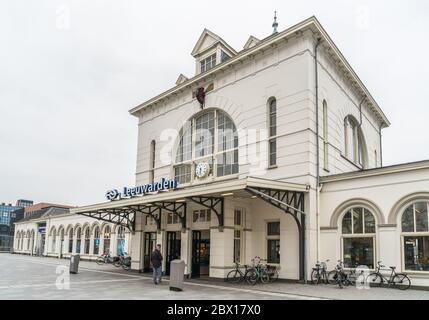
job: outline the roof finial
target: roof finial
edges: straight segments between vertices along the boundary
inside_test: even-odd
[[[273,29],[273,34],[277,33],[278,32],[277,30],[278,26],[277,19],[276,11],[275,10],[274,17],[274,21],[272,25]]]

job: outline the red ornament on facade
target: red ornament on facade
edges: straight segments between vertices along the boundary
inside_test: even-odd
[[[201,87],[197,89],[196,97],[198,102],[200,103],[201,109],[203,109],[205,101],[205,89],[202,87]]]

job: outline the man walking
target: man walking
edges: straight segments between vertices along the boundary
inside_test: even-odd
[[[151,260],[153,268],[153,278],[154,284],[158,284],[161,282],[162,270],[162,262],[163,258],[160,249],[161,251],[161,245],[157,244],[155,248],[151,254]]]

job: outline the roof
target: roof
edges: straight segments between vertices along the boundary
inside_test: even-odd
[[[281,41],[285,38],[294,36],[298,32],[309,28],[319,35],[323,41],[326,48],[336,55],[342,65],[350,75],[351,80],[355,82],[363,94],[367,97],[367,101],[372,107],[382,122],[382,127],[387,127],[391,124],[381,109],[366,87],[329,36],[315,16],[313,16],[281,32],[269,36],[250,48],[240,51],[234,56],[224,62],[217,65],[208,71],[198,74],[178,85],[146,101],[129,110],[130,114],[138,116],[138,112],[148,106],[168,98],[169,96],[187,88],[212,76],[217,72],[234,64],[262,50],[264,50],[277,42]],[[205,32],[209,32],[206,28]],[[203,33],[200,38],[205,34]]]
[[[220,37],[218,35],[211,31],[205,28],[199,38],[191,53],[191,55],[195,57],[208,50],[219,43],[220,43],[233,54],[237,54],[237,52]],[[204,47],[202,47],[202,46],[204,42],[207,38],[211,38],[212,40],[208,46]]]
[[[47,207],[49,208],[44,208],[33,212],[29,214],[25,217],[17,222],[19,223],[38,219],[61,215],[66,214],[70,212],[70,208],[58,207]]]
[[[327,176],[321,177],[321,183],[326,183],[360,178],[364,178],[389,174],[399,173],[417,170],[429,169],[429,160],[422,160],[424,161],[411,162],[400,164],[391,165],[378,168],[366,169],[359,171],[350,172]]]

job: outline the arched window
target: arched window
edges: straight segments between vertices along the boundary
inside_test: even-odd
[[[64,228],[62,227],[61,226],[59,230],[60,244],[60,256],[64,251]]]
[[[405,269],[415,271],[429,271],[429,244],[428,207],[428,201],[424,200],[415,202],[407,207],[403,212],[401,222],[403,242],[403,250],[404,257],[403,257]]]
[[[69,243],[68,252],[71,253],[73,252],[73,240],[74,232],[73,228],[70,228],[69,232],[68,236],[69,234]]]
[[[54,226],[51,230],[50,237],[51,235],[51,252],[54,253],[56,252],[56,230]]]
[[[19,250],[20,248],[20,243],[21,237],[20,232],[17,232],[15,242],[15,250]]]
[[[27,234],[27,239],[26,243],[27,241],[26,246],[26,250],[30,250],[30,245],[31,235],[29,230],[28,229],[26,236]]]
[[[80,254],[81,250],[81,229],[79,226],[76,230],[76,253],[79,254]]]
[[[269,150],[269,167],[271,167],[276,166],[277,162],[277,145],[276,141],[277,131],[277,106],[276,99],[274,98],[270,98],[268,104],[268,112],[269,124],[268,122],[269,130],[269,142],[268,146]]]
[[[368,209],[361,207],[355,207],[348,210],[344,215],[342,220],[343,258],[345,267],[352,268],[357,265],[365,265],[370,268],[374,268],[375,252],[376,222],[373,214]]]
[[[324,143],[323,147],[324,157],[324,169],[328,171],[329,169],[329,151],[328,146],[329,148],[328,139],[328,124],[329,126],[328,119],[328,108],[326,100],[324,100],[323,103],[323,139]]]
[[[90,250],[90,228],[88,225],[85,229],[84,234],[84,254],[89,254]]]
[[[125,227],[121,226],[119,226],[117,230],[117,255],[124,255],[125,253]]]
[[[96,226],[94,230],[94,244],[93,253],[94,255],[98,255],[99,254],[100,240],[100,230],[98,226]]]
[[[345,156],[352,162],[361,167],[366,168],[366,154],[364,146],[364,141],[363,136],[361,130],[357,121],[354,117],[349,115],[345,118],[344,123],[344,130],[345,152]]]
[[[154,181],[154,176],[155,160],[156,144],[155,140],[152,140],[150,147],[150,159],[149,178],[149,183],[153,183]]]
[[[196,172],[197,178],[203,178],[209,175],[216,177],[224,176],[238,173],[239,168],[238,159],[238,134],[235,125],[228,115],[222,111],[218,110],[210,110],[193,118],[185,124],[181,130],[179,144],[176,150],[174,172],[178,183],[186,183],[194,181],[193,173],[199,164],[205,164],[204,170]]]
[[[110,242],[111,230],[109,225],[106,225],[104,229],[103,236],[103,249],[105,254],[109,253],[110,251]]]

